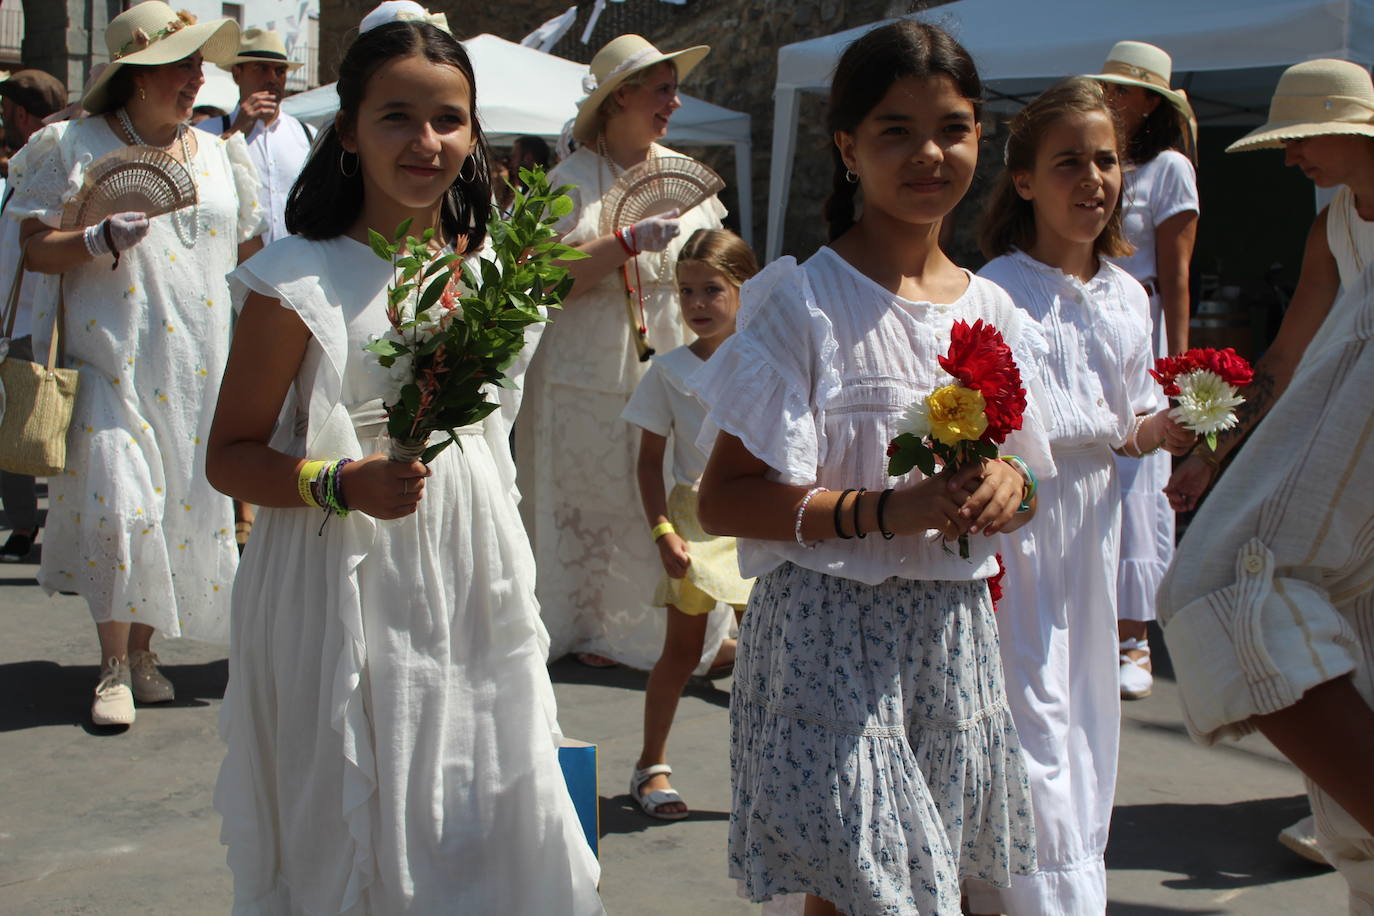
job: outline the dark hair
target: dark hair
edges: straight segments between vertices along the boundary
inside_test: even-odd
[[[127,64],[118,68],[111,76],[105,88],[105,104],[97,110],[90,110],[91,115],[112,112],[123,106],[132,98],[137,87],[134,79],[135,73],[143,65]]]
[[[465,181],[466,161],[443,198],[441,217],[444,236],[465,251],[476,251],[484,240],[492,196],[487,143],[477,118],[476,83],[473,69],[464,47],[448,33],[426,22],[397,21],[371,29],[359,36],[348,49],[340,66],[337,87],[340,103],[338,122],[354,125],[370,79],[388,61],[419,54],[429,61],[458,68],[471,86],[472,143],[469,158],[476,172]],[[364,190],[361,164],[347,176],[340,167],[344,150],[334,123],[321,130],[306,162],[289,195],[284,213],[288,231],[316,241],[334,238],[347,232],[362,210]],[[371,227],[387,234],[395,227]]]
[[[676,257],[679,268],[685,262],[701,262],[723,275],[737,288],[758,273],[759,269],[756,256],[746,241],[728,229],[698,229],[689,238]]]
[[[531,154],[540,168],[547,170],[550,162],[550,150],[546,141],[539,136],[526,135],[517,138],[514,143],[519,146],[522,152]]]
[[[839,131],[852,132],[882,99],[897,80],[909,77],[924,78],[947,75],[965,98],[972,102],[976,118],[982,114],[983,87],[974,62],[966,50],[945,32],[937,27],[906,18],[869,31],[849,45],[837,65],[832,83],[827,114],[827,130],[832,133]],[[824,216],[829,225],[829,237],[832,241],[848,230],[855,222],[854,199],[858,186],[845,178],[848,170],[837,148],[832,144],[834,168],[832,191],[824,206]]]
[[[1128,139],[1125,150],[1127,160],[1139,166],[1151,161],[1161,152],[1171,149],[1181,151],[1192,160],[1196,161],[1196,152],[1193,148],[1191,127],[1185,114],[1162,95],[1154,93],[1160,99],[1153,112],[1145,117],[1133,136]],[[1154,92],[1148,88],[1145,92]]]
[[[1017,248],[1027,252],[1036,242],[1034,204],[1020,196],[1014,185],[1014,175],[1034,170],[1042,137],[1054,123],[1069,115],[1101,111],[1113,125],[1116,150],[1120,159],[1124,141],[1121,126],[1099,82],[1085,77],[1074,77],[1061,82],[1043,92],[1011,119],[1006,147],[1005,163],[979,224],[979,246],[986,257],[994,258]],[[1122,199],[1125,193],[1119,193],[1111,217],[1094,242],[1094,254],[1107,257],[1129,256],[1134,250],[1126,240],[1122,223]]]

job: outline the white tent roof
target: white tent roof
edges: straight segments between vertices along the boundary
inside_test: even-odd
[[[557,138],[568,120],[575,115],[578,101],[585,95],[580,84],[588,66],[534,50],[487,33],[462,41],[470,57],[479,86],[478,116],[489,139],[505,143],[523,134]],[[730,110],[681,94],[682,108],[672,117],[666,140],[670,142],[734,146],[741,232],[748,240],[752,225],[750,115]],[[282,110],[317,126],[332,118],[338,108],[338,97],[333,83],[290,97],[283,102]]]
[[[915,16],[942,26],[972,53],[994,99],[999,94],[1015,97],[1038,91],[1047,81],[1071,74],[1097,72],[1114,42],[1126,38],[1154,43],[1171,53],[1174,64],[1174,85],[1187,88],[1203,121],[1261,121],[1280,68],[1306,59],[1330,57],[1374,64],[1374,0],[1155,0],[1149,3],[1104,3],[1100,0],[1059,0],[1031,3],[1024,0],[961,0]],[[838,57],[852,41],[883,21],[783,47],[779,52],[766,256],[771,260],[780,254],[800,92],[826,92]]]

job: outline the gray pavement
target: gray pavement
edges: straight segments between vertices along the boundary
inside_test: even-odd
[[[0,914],[195,914],[228,912],[231,893],[211,795],[222,752],[215,726],[227,675],[222,648],[186,641],[154,644],[179,692],[175,703],[142,709],[131,730],[97,730],[86,721],[98,656],[93,629],[81,598],[42,595],[33,565],[5,564],[0,569],[0,820]],[[1344,883],[1334,874],[1299,860],[1274,842],[1274,834],[1306,812],[1300,777],[1258,736],[1218,749],[1203,749],[1187,739],[1172,682],[1161,676],[1154,698],[1125,705],[1121,776],[1108,863],[1112,914],[1344,914]],[[671,747],[675,785],[695,810],[691,820],[673,823],[652,821],[632,809],[625,793],[631,765],[638,754],[643,675],[621,669],[594,672],[567,659],[551,667],[565,733],[599,744],[604,901],[610,914],[758,914],[759,908],[739,899],[722,865],[728,805],[727,692],[692,688],[681,705]]]

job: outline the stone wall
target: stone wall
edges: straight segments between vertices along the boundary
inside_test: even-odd
[[[913,3],[904,0],[689,0],[682,6],[651,0],[607,3],[588,44],[579,40],[593,6],[592,0],[581,0],[577,23],[552,51],[559,56],[586,62],[607,40],[625,32],[639,32],[665,50],[704,42],[714,49],[683,86],[685,92],[715,104],[749,113],[753,120],[754,241],[761,249],[765,239],[777,49],[782,45],[835,32],[944,2]],[[806,256],[826,239],[820,207],[830,188],[829,138],[823,130],[825,98],[811,94],[803,97],[783,252]],[[569,6],[571,0],[506,0],[488,4],[429,1],[429,9],[445,11],[459,38],[486,32],[516,41]],[[321,0],[321,81],[330,81],[355,26],[377,0]],[[734,172],[733,149],[704,147],[686,150],[709,164],[732,183]],[[721,196],[733,213],[737,208],[736,188],[730,187]]]
[[[73,95],[83,87],[87,73],[92,65],[106,60],[104,28],[109,19],[120,12],[119,0],[22,0],[25,24],[21,55],[25,66],[45,70],[63,81]],[[7,0],[13,5],[19,0]]]

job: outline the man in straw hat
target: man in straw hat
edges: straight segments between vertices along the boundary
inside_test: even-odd
[[[1277,339],[1257,365],[1238,428],[1222,436],[1217,452],[1185,462],[1170,481],[1169,493],[1176,508],[1191,508],[1214,477],[1218,464],[1254,429],[1248,444],[1190,527],[1160,592],[1159,611],[1174,662],[1190,732],[1204,744],[1259,729],[1309,777],[1320,854],[1346,876],[1351,888],[1350,913],[1374,914],[1374,798],[1368,780],[1374,766],[1374,556],[1367,533],[1374,524],[1374,499],[1364,482],[1374,475],[1374,451],[1362,439],[1370,423],[1369,389],[1374,383],[1374,273],[1366,269],[1374,258],[1374,84],[1364,67],[1339,60],[1315,60],[1292,66],[1282,75],[1265,124],[1228,148],[1228,152],[1282,147],[1288,164],[1300,167],[1319,187],[1342,187],[1317,218],[1308,239],[1299,284]]]
[[[306,125],[280,109],[288,73],[304,65],[289,59],[282,39],[276,31],[251,28],[242,33],[237,55],[219,66],[230,71],[240,91],[239,105],[235,111],[220,118],[208,118],[197,125],[200,129],[226,136],[235,132],[243,133],[259,177],[259,201],[270,216],[268,226],[262,237],[265,244],[287,235],[284,216],[287,197],[308,156],[313,134]]]

